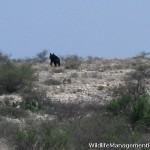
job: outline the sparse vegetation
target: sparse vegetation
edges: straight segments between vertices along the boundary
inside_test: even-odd
[[[30,65],[25,63],[25,64],[18,65],[10,61],[8,57],[4,55],[5,56],[1,55],[0,70],[0,94],[7,93],[11,93],[16,92],[26,86],[31,84],[34,79],[35,79],[33,74],[34,72]]]
[[[124,60],[115,59],[113,60],[107,60],[89,57],[86,61],[75,55],[62,59],[61,67],[55,68],[51,67],[46,60],[46,52],[43,51],[37,55],[38,61],[29,64],[27,61],[12,61],[8,55],[0,54],[0,132],[0,136],[8,141],[12,148],[18,150],[86,150],[95,149],[89,147],[89,143],[97,143],[101,142],[108,143],[148,143],[150,136],[150,117],[149,72],[149,59],[144,57]],[[39,75],[39,79],[35,81],[34,73]],[[31,68],[36,68],[36,73],[35,71]]]
[[[131,110],[133,106],[130,105],[133,105],[133,100],[131,96],[132,95],[125,95],[120,98],[112,100],[107,106],[106,104],[107,109],[111,111],[112,113],[113,111],[113,114],[117,115],[123,113],[127,114],[125,113],[132,113],[129,111],[133,111],[128,109],[130,108],[128,107],[131,107]]]
[[[131,72],[125,80],[126,84],[126,88],[127,88],[129,93],[136,99],[137,98],[146,92],[146,79],[149,79],[150,75],[150,67],[149,65],[141,64],[138,66],[137,67],[134,72]]]
[[[128,119],[132,126],[133,127],[139,130],[146,130],[150,129],[150,96],[146,94],[144,94],[137,98],[139,99],[133,99],[131,95],[127,95],[122,97],[122,98],[115,100],[111,101],[107,106],[106,104],[106,108],[111,111],[114,115],[121,115],[126,116],[127,120]],[[140,128],[141,127],[143,128]]]
[[[69,56],[65,58],[66,65],[65,68],[68,69],[78,69],[80,67],[82,60],[82,58],[81,58],[76,55],[71,55],[73,56]]]
[[[137,58],[144,58],[149,55],[150,55],[150,53],[148,52],[143,51],[141,52],[137,55]]]
[[[43,105],[44,107],[45,103],[48,99],[46,96],[46,92],[44,91],[34,90],[31,88],[27,88],[22,91],[22,95],[23,99],[21,103],[19,103],[20,107],[24,110],[30,110],[34,112],[35,111],[37,111],[41,109]]]
[[[48,58],[47,59],[48,50],[43,50],[43,51],[38,53],[35,58],[36,61],[39,62],[46,62]]]
[[[133,135],[132,133],[130,130],[130,129],[127,124],[127,120],[125,118],[118,116],[117,117],[109,115],[93,115],[92,117],[88,117],[83,119],[79,119],[72,123],[72,128],[71,128],[73,132],[72,141],[73,147],[75,147],[75,149],[85,150],[86,149],[90,150],[91,149],[95,149],[94,147],[92,148],[89,147],[89,143],[94,143],[98,141],[100,141],[103,143],[134,143],[138,141],[140,137],[139,135],[135,133]]]
[[[68,142],[70,137],[69,133],[65,132],[61,132],[59,128],[54,125],[56,124],[49,122],[45,122],[41,124],[37,127],[30,126],[29,128],[24,129],[24,131],[19,131],[16,133],[16,137],[15,139],[17,146],[17,150],[32,150],[34,149],[39,150],[37,149],[45,150],[54,149],[59,150],[66,149],[66,150],[70,147],[69,146]]]
[[[28,116],[28,113],[25,111],[19,108],[15,108],[11,106],[0,106],[0,116],[3,116],[13,118],[24,118]]]
[[[53,68],[53,73],[64,73],[64,68],[60,67],[58,68]]]
[[[142,95],[134,104],[133,107],[133,111],[131,115],[131,120],[135,125],[135,127],[142,131],[142,130],[147,131],[145,130],[150,129],[150,96],[146,94]]]

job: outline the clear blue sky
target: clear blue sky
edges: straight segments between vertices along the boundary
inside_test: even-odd
[[[0,0],[0,50],[17,58],[30,57],[34,56],[43,49],[48,49],[50,52],[55,53],[60,56],[61,55],[76,54],[80,56],[95,56],[107,58],[122,58],[131,57],[137,55],[139,52],[144,51],[148,52],[150,49],[150,0]]]

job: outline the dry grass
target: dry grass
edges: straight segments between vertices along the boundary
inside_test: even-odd
[[[120,143],[147,142],[146,138],[150,135],[149,131],[146,132],[149,134],[136,130],[132,133],[129,127],[131,122],[123,116],[114,116],[105,108],[105,104],[112,100],[113,97],[119,97],[126,93],[127,86],[125,84],[125,80],[124,76],[128,76],[130,72],[135,70],[141,63],[148,64],[150,63],[150,59],[137,58],[123,59],[125,60],[117,59],[107,60],[100,58],[95,58],[89,57],[86,61],[77,56],[63,58],[63,59],[60,67],[55,68],[50,66],[48,62],[39,63],[37,62],[33,62],[31,67],[35,69],[35,74],[38,74],[38,81],[34,81],[31,87],[28,86],[17,92],[22,96],[22,100],[19,104],[20,108],[16,107],[19,105],[14,106],[10,103],[11,99],[6,99],[4,103],[0,105],[0,136],[4,138],[12,144],[17,150],[21,150],[25,149],[29,150],[38,149],[44,150],[48,149],[67,150],[74,149],[74,150],[78,149],[82,150],[89,149],[88,144],[90,142],[115,142]],[[48,115],[50,119],[52,115],[54,119],[49,121],[42,120],[41,118],[33,118],[37,115],[43,116]],[[22,62],[20,61],[15,63],[19,66]],[[13,122],[13,119],[18,119],[18,122]],[[11,118],[11,122],[8,122],[7,118]],[[23,126],[19,123],[23,120]]]

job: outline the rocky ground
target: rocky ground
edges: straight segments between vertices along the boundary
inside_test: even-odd
[[[137,60],[132,59],[124,60],[120,60],[114,59],[116,60],[98,60],[92,63],[88,64],[87,62],[83,62],[79,68],[75,70],[65,69],[64,66],[63,66],[59,68],[55,68],[48,65],[50,64],[38,64],[33,67],[37,69],[37,73],[39,77],[39,81],[35,85],[39,87],[47,92],[47,96],[53,101],[58,101],[66,103],[74,103],[83,102],[87,103],[94,102],[101,104],[104,104],[110,101],[114,98],[113,95],[113,90],[118,88],[124,84],[125,77],[128,76],[129,73],[134,72],[134,64],[135,66],[137,62]]]
[[[132,58],[128,59],[114,59],[110,60],[100,59],[93,60],[89,62],[88,60],[83,61],[78,69],[65,69],[65,62],[62,62],[61,67],[50,66],[48,61],[44,63],[33,63],[32,66],[35,70],[35,74],[37,78],[33,85],[34,90],[38,89],[46,91],[48,98],[53,101],[67,103],[78,103],[80,102],[89,103],[93,102],[94,103],[104,104],[110,101],[114,98],[113,95],[113,91],[119,87],[124,85],[125,78],[132,72],[134,72],[136,66],[140,63],[147,64],[149,63],[149,59],[143,59]],[[0,104],[4,103],[6,100],[12,103],[17,101],[21,102],[22,98],[20,94],[16,92],[16,94],[6,94],[0,96]],[[149,85],[148,88],[149,91]]]
[[[66,69],[63,61],[61,67],[53,67],[49,65],[49,62],[41,63],[35,63],[31,66],[36,70],[35,73],[37,79],[34,83],[34,89],[46,91],[46,95],[50,100],[54,102],[71,103],[81,103],[87,104],[91,103],[98,104],[105,104],[110,101],[114,98],[114,89],[116,89],[123,85],[124,85],[124,81],[126,77],[127,77],[129,73],[134,72],[136,64],[141,63],[148,64],[150,59],[139,59],[133,58],[131,59],[116,59],[110,60],[98,59],[90,61],[86,60],[82,62],[80,67],[77,69]],[[21,102],[22,98],[20,94],[16,93],[17,94],[1,95],[0,98],[0,103],[2,104],[7,102],[12,103],[17,101]],[[39,120],[53,120],[56,116],[46,114],[42,115],[38,113],[29,112],[30,114],[30,119]],[[25,119],[2,117],[9,122],[13,122],[21,124],[21,127],[25,123]],[[0,141],[0,150],[7,150],[7,142],[2,138]],[[147,90],[149,90],[149,84],[148,86]]]
[[[120,59],[106,60],[102,59],[94,60],[91,62],[83,61],[78,69],[65,69],[65,64],[63,61],[61,67],[49,66],[49,62],[41,63],[36,63],[32,64],[33,69],[35,69],[35,75],[37,76],[37,80],[34,83],[34,90],[38,89],[46,91],[48,98],[52,101],[67,103],[77,103],[81,102],[88,103],[95,103],[104,104],[110,101],[114,98],[113,95],[113,91],[121,86],[125,85],[124,84],[125,77],[127,77],[129,73],[134,72],[136,66],[139,62],[145,64],[149,62],[149,59],[137,59],[131,58],[133,59]],[[20,94],[16,93],[17,94],[1,95],[0,98],[0,103],[4,103],[6,100],[12,103],[17,101],[21,102],[22,98]]]

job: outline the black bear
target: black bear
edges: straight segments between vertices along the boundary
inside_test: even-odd
[[[50,61],[50,65],[52,66],[53,62],[56,67],[57,65],[60,66],[60,58],[55,55],[54,52],[52,55],[51,52],[49,57]]]

